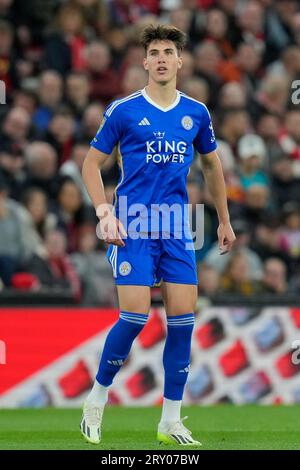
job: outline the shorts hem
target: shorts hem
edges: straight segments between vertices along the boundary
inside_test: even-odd
[[[198,280],[193,280],[195,281],[191,282],[184,280],[180,280],[176,279],[176,280],[162,278],[162,282],[167,282],[177,284],[194,285],[198,285]]]
[[[126,281],[122,282],[118,281],[115,281],[115,285],[132,285],[143,286],[152,287],[153,285],[153,283],[146,283]]]

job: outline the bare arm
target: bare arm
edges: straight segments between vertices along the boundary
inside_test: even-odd
[[[121,246],[126,245],[122,239],[122,236],[126,238],[126,232],[123,226],[119,220],[115,218],[111,211],[111,207],[106,200],[103,183],[101,175],[101,167],[109,155],[99,151],[92,147],[89,150],[83,163],[82,172],[82,176],[89,195],[95,208],[97,216],[100,220],[100,226],[103,237],[106,242]]]
[[[214,151],[202,156],[202,168],[205,180],[209,191],[213,198],[219,220],[218,235],[221,254],[230,251],[235,240],[235,236],[230,223],[230,219],[228,210],[226,189],[223,172],[220,160],[215,150]]]
[[[106,205],[107,203],[104,190],[104,187],[101,175],[101,168],[104,163],[109,156],[106,154],[99,151],[92,147],[91,146],[82,165],[82,176],[89,195],[91,199],[96,211],[100,205]]]

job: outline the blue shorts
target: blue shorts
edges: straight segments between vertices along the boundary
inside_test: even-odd
[[[144,239],[140,238],[136,239],[129,238],[125,239],[125,246],[121,247],[111,244],[107,252],[107,257],[112,267],[116,285],[142,285],[151,287],[155,284],[162,281],[181,284],[190,284],[197,285],[197,274],[195,254],[194,249],[186,250],[186,244],[192,245],[192,240],[186,239],[176,239],[172,236],[168,239]]]

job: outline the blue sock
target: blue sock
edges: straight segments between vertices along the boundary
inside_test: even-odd
[[[115,376],[123,364],[128,355],[134,340],[143,328],[147,321],[149,315],[143,314],[139,314],[121,311],[118,321],[109,332],[105,342],[96,379],[101,385],[106,386],[111,385]]]
[[[163,356],[163,362],[165,373],[164,397],[171,400],[182,400],[184,388],[187,380],[189,370],[190,360],[191,340],[194,323],[194,314],[192,313],[176,316],[168,316],[167,319],[168,331]]]

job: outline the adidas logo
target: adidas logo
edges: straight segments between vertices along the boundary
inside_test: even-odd
[[[183,369],[179,370],[179,373],[188,373],[190,369],[190,366],[188,366]]]
[[[113,361],[108,360],[107,362],[112,365],[118,366],[122,366],[124,362],[123,360],[111,360]]]
[[[150,123],[146,117],[144,118],[140,121],[138,125],[141,126],[151,125],[150,124]]]

